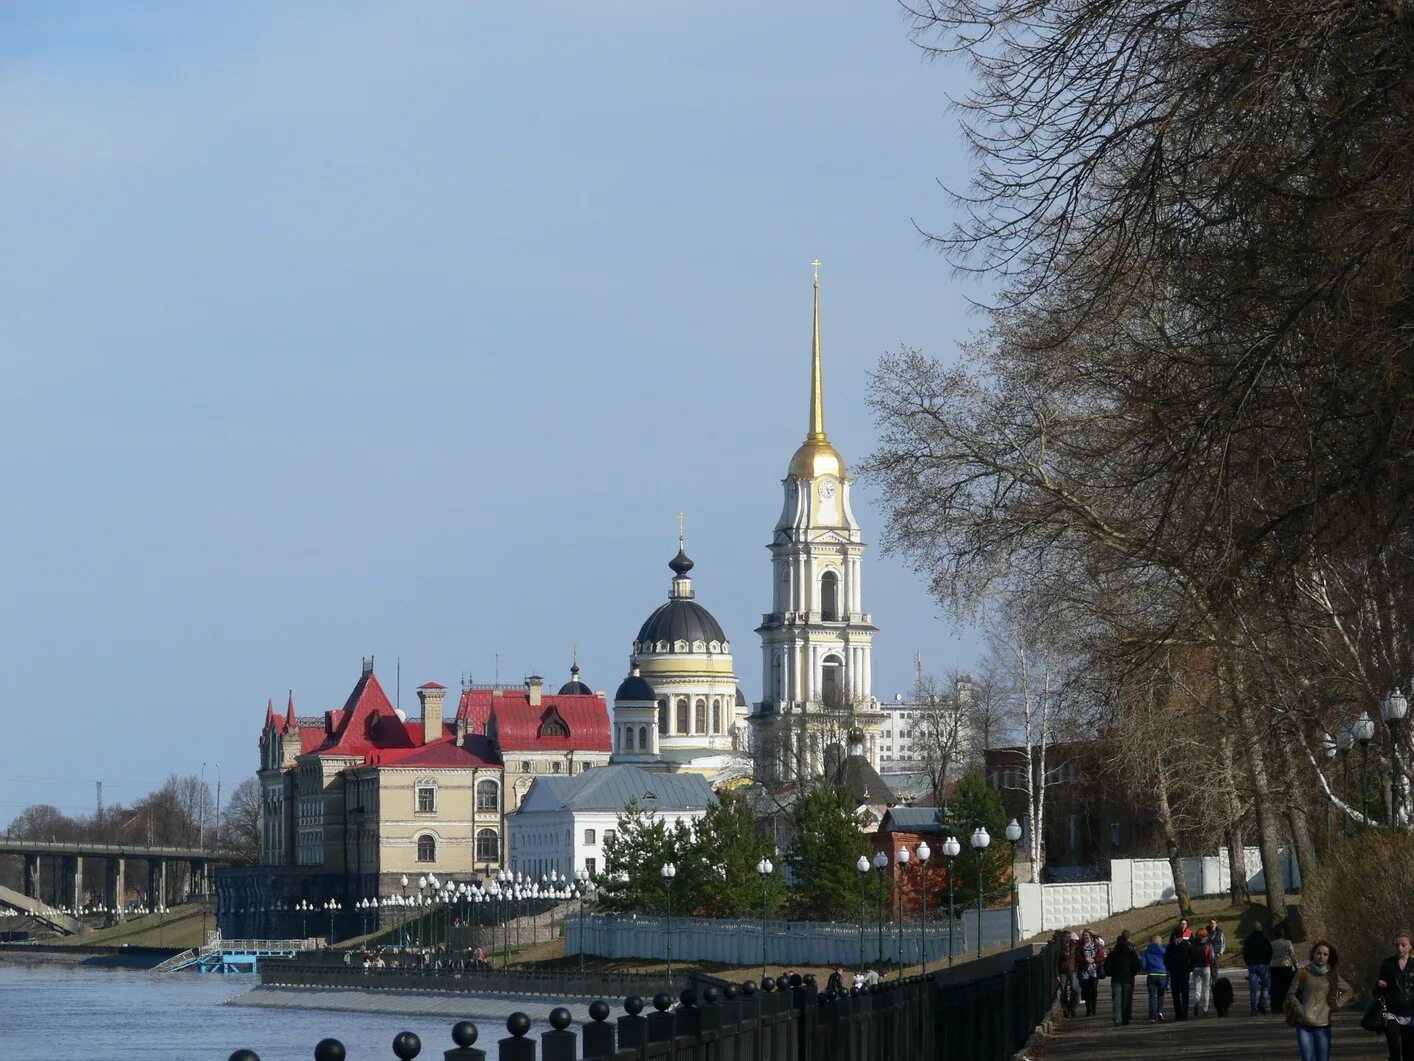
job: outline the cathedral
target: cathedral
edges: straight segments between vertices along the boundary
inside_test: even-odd
[[[808,429],[783,478],[783,506],[768,547],[772,558],[772,605],[756,632],[762,641],[762,699],[751,711],[737,684],[729,638],[709,610],[696,600],[683,539],[669,567],[673,574],[668,601],[648,615],[631,646],[632,685],[627,679],[615,701],[615,759],[656,759],[666,768],[702,773],[718,784],[749,776],[773,785],[836,772],[850,755],[862,756],[876,771],[880,762],[879,731],[885,717],[872,693],[872,640],[876,629],[863,606],[861,575],[865,545],[851,506],[851,482],[843,459],[825,431],[820,332],[820,291],[817,271],[814,292]]]

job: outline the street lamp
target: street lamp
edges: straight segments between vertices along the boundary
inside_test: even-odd
[[[876,872],[876,879],[878,887],[878,902],[879,906],[878,923],[878,942],[877,959],[881,964],[884,959],[883,939],[884,921],[884,874],[888,864],[888,856],[882,851],[878,851],[874,857],[873,862]]]
[[[978,912],[977,923],[977,956],[980,960],[982,949],[982,928],[983,918],[984,886],[983,874],[985,853],[990,843],[990,837],[984,826],[978,826],[971,838],[971,845],[976,853],[978,866],[977,883],[978,892],[977,897]]]
[[[921,841],[916,851],[916,856],[919,863],[920,885],[922,900],[920,932],[922,955],[922,974],[926,979],[927,973],[927,939],[926,935],[927,915],[927,868],[932,852],[926,841]]]
[[[757,863],[756,868],[762,884],[762,971],[763,983],[767,972],[767,928],[768,906],[768,885],[769,879],[774,870],[774,866],[770,859],[764,857]]]
[[[960,842],[951,834],[945,839],[942,850],[948,864],[949,907],[949,966],[953,965],[954,955],[954,936],[956,920],[954,907],[955,869],[955,861],[961,850]]]
[[[1011,930],[1011,947],[1016,947],[1017,925],[1017,909],[1018,893],[1015,875],[1016,849],[1023,831],[1017,819],[1013,818],[1005,828],[1005,837],[1011,847],[1011,856],[1010,869],[1011,883],[1010,887],[1012,903]]]
[[[1351,727],[1347,724],[1341,726],[1336,738],[1337,748],[1341,754],[1342,764],[1342,787],[1348,797],[1349,789],[1348,779],[1349,763],[1349,754],[1354,744],[1354,737]],[[1349,820],[1348,815],[1342,815],[1342,828],[1344,836],[1349,834]]]
[[[1381,715],[1389,731],[1391,758],[1391,825],[1397,825],[1400,820],[1399,806],[1403,777],[1403,771],[1399,748],[1400,726],[1408,713],[1409,705],[1408,700],[1397,686],[1393,691],[1386,695],[1381,702]]]
[[[1368,751],[1369,745],[1375,734],[1375,723],[1370,717],[1367,711],[1363,711],[1360,716],[1352,725],[1352,732],[1356,741],[1362,746],[1361,782],[1362,814],[1367,825],[1369,821],[1367,786]]]
[[[585,969],[585,933],[584,910],[584,898],[589,886],[590,877],[587,869],[581,866],[574,875],[578,883],[579,909],[579,964],[581,974]]]
[[[856,864],[856,868],[860,874],[860,907],[859,930],[859,966],[862,971],[865,963],[864,954],[864,925],[867,876],[871,865],[869,860],[865,855],[860,855]]]
[[[896,909],[898,921],[897,978],[902,980],[904,964],[903,955],[904,914],[903,903],[904,882],[907,866],[910,859],[910,853],[906,846],[900,846],[896,852],[896,863],[898,870],[898,879],[896,887]]]
[[[667,977],[670,988],[672,983],[672,907],[671,888],[673,879],[676,875],[677,869],[673,863],[669,862],[661,866],[660,873],[665,883],[667,920],[667,936],[666,940],[667,950]]]
[[[1321,743],[1322,756],[1327,760],[1331,760],[1336,756],[1338,749],[1336,740],[1330,733],[1324,733]],[[1327,817],[1327,848],[1331,848],[1332,840],[1332,809],[1329,799],[1326,803]]]
[[[296,905],[296,909],[300,911],[301,919],[301,938],[308,939],[307,923],[308,917],[308,913],[315,907],[306,899],[301,899]]]

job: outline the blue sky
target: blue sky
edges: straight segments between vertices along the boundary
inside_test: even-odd
[[[390,692],[401,655],[404,707],[421,681],[492,680],[538,672],[562,682],[576,641],[588,683],[613,693],[639,623],[666,595],[679,511],[685,511],[699,597],[726,627],[747,696],[760,692],[760,651],[753,629],[770,600],[767,542],[780,504],[780,478],[806,427],[811,258],[821,257],[828,430],[847,460],[858,462],[874,445],[862,387],[878,355],[905,342],[947,356],[972,327],[965,286],[914,227],[945,229],[955,210],[936,182],[961,185],[969,164],[947,101],[965,87],[961,68],[924,62],[892,3],[857,3],[751,4],[7,4],[0,8],[0,406],[6,739],[0,764],[0,823],[32,801],[88,810],[99,779],[110,801],[131,799],[173,772],[221,771],[227,787],[253,772],[265,700],[293,688],[301,714],[339,705],[371,653]],[[876,694],[909,687],[915,650],[931,672],[969,664],[978,652],[899,561],[871,550],[863,590],[877,623]],[[866,486],[855,509],[876,546],[884,528]]]

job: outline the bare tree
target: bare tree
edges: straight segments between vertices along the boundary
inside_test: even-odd
[[[258,778],[248,777],[240,782],[232,792],[229,803],[223,810],[222,848],[237,855],[245,863],[258,863],[261,859],[261,790]]]

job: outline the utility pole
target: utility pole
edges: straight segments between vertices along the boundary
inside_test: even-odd
[[[96,782],[96,819],[98,827],[102,829],[104,810],[102,788],[101,780]]]
[[[221,772],[219,762],[216,767],[218,778],[216,789],[215,818],[215,841],[214,846],[218,851],[220,848],[221,808]]]

